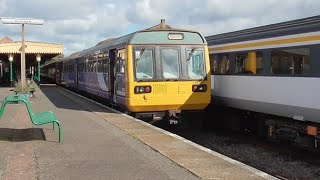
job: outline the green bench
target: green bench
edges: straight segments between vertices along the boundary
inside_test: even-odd
[[[33,113],[30,106],[28,98],[24,95],[13,95],[6,97],[2,104],[0,114],[0,118],[1,118],[4,112],[5,106],[9,103],[17,103],[22,102],[26,105],[30,118],[31,122],[35,125],[42,125],[52,123],[53,125],[53,131],[55,127],[55,122],[58,126],[59,130],[59,142],[60,144],[62,140],[61,131],[61,127],[59,122],[56,117],[51,111],[47,112],[37,113]]]

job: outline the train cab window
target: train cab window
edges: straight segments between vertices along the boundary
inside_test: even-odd
[[[309,73],[310,67],[310,49],[308,48],[297,48],[293,49],[287,49],[273,50],[271,53],[271,72],[272,74],[293,75],[305,75]]]
[[[200,49],[194,49],[190,50],[187,50],[187,60],[188,74],[191,79],[203,79],[205,76],[205,70],[204,51]]]
[[[178,49],[164,48],[162,49],[161,50],[161,59],[163,71],[163,77],[166,78],[171,79],[175,79],[179,78],[179,51]]]
[[[140,49],[135,49],[134,53],[135,61],[135,70],[136,78],[139,80],[148,79],[152,79],[154,76],[154,69],[153,65],[154,59],[154,51],[153,49],[149,49],[141,48],[143,49],[138,48]]]

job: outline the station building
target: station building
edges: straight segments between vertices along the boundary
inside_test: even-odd
[[[52,58],[63,57],[64,49],[64,45],[62,44],[25,41],[25,50],[26,78],[32,78],[37,79],[40,75],[40,65],[52,59]],[[0,85],[4,85],[17,80],[20,75],[21,55],[21,49],[22,41],[12,41],[9,37],[5,37],[0,40]]]

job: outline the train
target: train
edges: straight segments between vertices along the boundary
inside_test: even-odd
[[[174,28],[166,24],[164,19],[161,23],[155,26],[116,38],[111,38],[101,42],[95,46],[72,54],[58,61],[52,63],[48,62],[41,66],[42,76],[68,88],[78,91],[84,92],[99,98],[135,117],[151,117],[153,121],[158,119],[167,120],[172,124],[177,124],[181,119],[181,114],[186,111],[193,111],[197,112],[202,111],[207,107],[211,99],[210,86],[211,88],[211,82],[209,58],[209,53],[206,40],[199,32]]]
[[[241,124],[245,124],[245,121],[249,120],[251,125],[255,124],[254,129],[259,134],[271,141],[286,142],[305,147],[309,147],[315,149],[319,149],[320,143],[320,62],[320,15],[306,18],[258,27],[227,33],[214,35],[205,37],[208,43],[211,68],[211,75],[212,83],[211,87],[212,99],[212,103],[214,107],[234,109],[234,111],[242,115]]]
[[[40,74],[42,78],[43,79],[48,83],[52,83],[60,85],[64,84],[63,83],[62,75],[63,71],[63,59],[61,58],[55,58],[57,59],[53,59],[47,62],[46,62],[40,66]]]

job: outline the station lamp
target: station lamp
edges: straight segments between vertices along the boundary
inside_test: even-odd
[[[1,22],[4,24],[20,24],[22,25],[22,29],[21,33],[22,37],[21,56],[21,82],[24,87],[25,83],[26,77],[25,68],[25,40],[24,26],[25,24],[32,25],[42,25],[44,24],[44,20],[42,19],[21,18],[14,18],[0,17]]]

